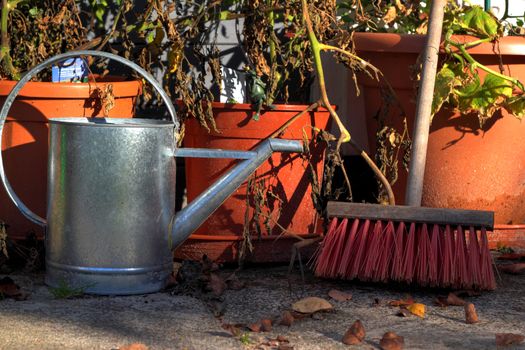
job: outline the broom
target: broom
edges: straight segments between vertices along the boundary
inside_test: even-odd
[[[327,233],[314,257],[315,275],[320,277],[382,282],[392,281],[433,287],[493,290],[496,286],[486,232],[493,228],[494,213],[489,211],[424,208],[420,207],[425,166],[430,119],[444,8],[446,0],[432,0],[420,89],[418,95],[414,134],[406,197],[407,206],[390,206],[356,203],[329,202],[327,208],[328,216],[333,217]]]

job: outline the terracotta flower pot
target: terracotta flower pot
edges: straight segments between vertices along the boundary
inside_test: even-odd
[[[10,110],[4,129],[4,136],[2,140],[3,159],[7,175],[15,191],[29,208],[42,217],[46,216],[47,170],[48,140],[48,119],[55,117],[90,117],[103,115],[99,99],[95,98],[94,92],[97,87],[105,89],[106,84],[112,83],[115,100],[115,107],[109,111],[109,117],[120,118],[129,118],[134,116],[136,99],[141,92],[141,83],[137,81],[124,81],[117,77],[105,77],[105,82],[89,83],[68,83],[30,82],[25,85]],[[43,232],[42,228],[32,223],[24,217],[7,196],[3,186],[0,186],[0,219],[9,226],[7,230],[9,236],[14,239],[23,239],[33,232],[39,238],[43,238]],[[0,84],[0,106],[4,103],[6,97],[16,82],[3,80]]]
[[[296,239],[277,238],[282,231],[278,226],[302,236],[309,236],[318,234],[318,217],[311,198],[312,191],[307,164],[299,154],[286,154],[276,153],[256,171],[257,181],[264,181],[264,187],[269,189],[283,201],[281,205],[277,199],[272,200],[271,208],[263,208],[273,219],[269,221],[272,228],[270,235],[266,231],[262,216],[261,223],[263,230],[261,239],[254,236],[252,240],[255,246],[254,254],[247,258],[252,261],[286,261],[290,258],[291,245]],[[230,104],[214,103],[213,110],[219,133],[209,133],[192,118],[186,124],[184,146],[189,147],[248,150],[273,133],[300,111],[304,110],[307,106],[277,105],[276,109],[263,112],[258,122],[253,120],[253,110],[249,104]],[[245,183],[204,223],[175,254],[182,258],[199,259],[206,253],[211,259],[221,261],[233,261],[237,259],[240,245],[243,239],[243,229],[245,220],[247,184]],[[209,159],[185,158],[188,202],[203,191],[237,160],[229,159]],[[286,139],[303,140],[303,132],[312,140],[312,126],[322,129],[328,128],[329,116],[327,110],[319,110],[305,114],[292,124],[281,137]],[[318,143],[311,143],[312,163],[317,172],[320,182],[322,177],[324,146]],[[280,206],[283,212],[277,215]]]
[[[476,115],[461,116],[451,110],[442,110],[433,120],[429,139],[422,205],[430,207],[480,209],[494,210],[497,227],[491,238],[492,243],[500,242],[504,244],[525,247],[525,224],[525,143],[521,142],[525,131],[525,124],[504,111],[496,115],[481,129]],[[413,82],[410,78],[411,69],[424,46],[424,36],[390,34],[356,33],[354,37],[358,54],[382,70],[394,89],[407,116],[411,134],[415,110],[415,92]],[[503,72],[525,82],[525,37],[503,37],[497,46],[487,43],[468,49],[474,58],[491,69],[499,71],[501,58],[493,52],[501,52]],[[377,123],[373,117],[382,104],[379,85],[370,79],[363,78],[365,105],[370,148],[374,152],[376,148],[374,143]],[[397,204],[403,203],[406,185],[406,172],[401,169],[398,183],[394,186]],[[402,126],[399,111],[395,111],[389,116],[398,128]],[[469,37],[457,36],[456,41],[471,41]],[[484,72],[480,72],[480,78],[484,77]]]

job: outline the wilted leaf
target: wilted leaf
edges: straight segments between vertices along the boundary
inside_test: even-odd
[[[479,322],[479,320],[475,307],[472,303],[466,303],[464,309],[465,309],[465,313],[466,323],[469,324],[473,324]]]
[[[404,346],[404,337],[400,336],[393,332],[389,332],[385,333],[380,341],[380,348],[383,350],[402,350]]]
[[[276,339],[278,342],[285,343],[289,343],[289,340],[285,337],[281,335],[278,335]]]
[[[256,323],[255,323],[247,325],[247,328],[251,331],[257,333],[261,332],[261,324],[262,323],[258,322]]]
[[[334,289],[333,289],[328,292],[328,294],[329,296],[337,301],[344,302],[342,301],[347,301],[352,299],[352,294],[344,292]]]
[[[384,22],[388,24],[392,22],[396,19],[397,15],[397,11],[395,7],[396,6],[390,6],[385,14],[382,19],[383,19]]]
[[[479,6],[472,6],[466,10],[463,16],[459,20],[459,25],[470,33],[480,37],[486,37],[494,39],[499,36],[500,36],[502,32],[502,28],[498,20],[495,16],[490,13],[485,11]]]
[[[463,306],[466,304],[465,300],[462,299],[455,294],[453,293],[449,293],[446,300],[447,304],[453,306]]]
[[[306,297],[292,304],[292,309],[297,312],[305,314],[310,314],[321,311],[329,311],[333,310],[333,306],[329,302],[322,298],[316,297]]]
[[[522,119],[525,115],[525,95],[519,95],[517,96],[513,96],[507,99],[505,102],[504,106],[507,110],[511,114],[519,119]]]
[[[413,314],[422,318],[424,318],[425,314],[425,305],[420,303],[414,303],[412,304],[411,304],[406,307],[408,311],[409,311]]]
[[[496,339],[496,346],[505,346],[514,345],[522,343],[525,339],[525,336],[519,334],[505,333],[496,333],[495,337]]]
[[[444,64],[440,71],[437,73],[435,83],[434,94],[432,104],[432,116],[434,116],[440,109],[443,104],[447,101],[450,94],[453,90],[457,79],[455,73],[451,70],[447,64]]]
[[[233,290],[240,290],[244,288],[245,288],[245,283],[239,280],[235,273],[231,274],[226,280],[226,282],[228,289]]]
[[[360,320],[356,320],[352,325],[346,332],[343,337],[342,342],[347,345],[353,345],[361,343],[364,339],[366,335],[366,332]]]
[[[241,335],[241,330],[239,326],[240,325],[237,325],[224,323],[220,326],[222,326],[222,328],[229,332],[232,336],[236,337],[240,335]]]

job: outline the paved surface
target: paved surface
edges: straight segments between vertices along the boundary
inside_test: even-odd
[[[260,345],[280,335],[286,337],[293,349],[378,349],[381,336],[387,331],[393,331],[405,337],[405,349],[495,349],[495,333],[506,332],[525,334],[525,276],[504,275],[497,291],[466,299],[475,304],[480,320],[478,324],[466,325],[463,307],[439,307],[432,304],[438,293],[434,291],[417,291],[408,289],[319,280],[309,275],[302,286],[297,275],[292,279],[293,291],[289,290],[285,267],[251,268],[236,273],[240,280],[247,283],[241,290],[226,290],[220,303],[201,293],[174,294],[169,292],[122,297],[87,296],[71,299],[55,299],[43,282],[43,274],[15,273],[8,275],[31,296],[26,301],[0,300],[0,349],[116,349],[132,343],[143,343],[151,349],[238,349],[271,348]],[[319,314],[294,322],[291,327],[275,325],[269,333],[251,333],[243,330],[241,336],[234,337],[220,325],[225,324],[252,323],[265,318],[275,318],[299,299],[308,296],[326,297],[334,306],[334,312]],[[398,309],[387,305],[388,301],[404,298],[407,293],[427,307],[425,318],[396,316]],[[365,342],[359,346],[345,346],[341,341],[343,334],[356,319],[361,319],[367,332]],[[327,296],[328,291],[333,288],[353,294],[351,301],[338,302]],[[219,309],[224,313],[222,318],[215,317]],[[514,349],[525,349],[523,344]],[[219,271],[224,277],[227,271]]]

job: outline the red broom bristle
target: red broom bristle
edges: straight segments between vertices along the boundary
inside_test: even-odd
[[[430,241],[428,261],[428,272],[427,281],[430,286],[437,286],[439,282],[439,276],[438,269],[439,257],[441,253],[439,247],[439,240],[441,239],[442,235],[441,236],[439,225],[435,224],[432,229],[430,237]]]
[[[446,287],[450,287],[455,279],[455,252],[454,235],[451,229],[450,225],[446,225],[443,234],[444,235],[443,240],[443,250],[441,270],[441,286]]]
[[[394,237],[393,248],[394,250],[392,258],[392,267],[390,277],[393,281],[403,281],[404,254],[405,248],[404,244],[406,240],[407,231],[406,230],[406,226],[404,222],[400,222],[397,227],[397,229]]]
[[[341,260],[346,245],[347,237],[347,229],[348,219],[344,219],[341,223],[335,235],[336,236],[333,243],[333,249],[332,249],[330,262],[328,265],[328,269],[326,272],[327,276],[334,278],[337,277],[337,273],[338,265]]]
[[[468,262],[469,274],[472,279],[472,284],[474,288],[479,288],[482,282],[481,272],[480,267],[480,258],[481,260],[480,251],[480,247],[479,247],[477,234],[475,228],[471,226],[469,229],[469,235],[468,258]]]
[[[456,278],[453,282],[452,287],[455,288],[471,288],[471,279],[468,272],[467,262],[466,239],[465,234],[461,226],[458,226],[456,233],[456,241],[455,262],[457,274],[456,273]]]
[[[323,240],[319,248],[319,252],[316,258],[316,265],[315,274],[318,276],[325,277],[325,273],[329,263],[330,259],[330,253],[333,246],[333,242],[335,238],[338,227],[338,220],[335,216],[331,222],[328,231]]]
[[[358,229],[359,231],[360,223],[359,219],[354,219],[348,235],[348,241],[345,247],[341,261],[338,267],[337,276],[344,278],[352,257],[352,254],[355,250],[355,242]]]
[[[365,220],[365,221],[359,230],[358,230],[356,235],[354,252],[351,257],[349,267],[346,274],[346,278],[350,280],[356,278],[360,269],[361,263],[363,260],[364,254],[366,250],[367,238],[369,234],[370,224],[370,220]]]
[[[480,260],[482,280],[484,289],[492,290],[496,289],[496,283],[492,263],[492,257],[488,246],[488,242],[487,233],[485,228],[481,228],[480,237],[481,245],[480,249],[481,251],[481,256]]]
[[[388,281],[389,273],[391,268],[391,264],[393,249],[395,230],[393,222],[389,221],[386,226],[382,233],[381,243],[381,247],[376,265],[375,274],[374,272],[373,280],[376,281],[384,282]]]
[[[426,224],[421,224],[419,228],[417,235],[418,241],[416,257],[416,268],[415,277],[418,284],[423,286],[427,285],[429,257],[430,253],[430,239],[428,229]]]
[[[383,225],[381,221],[376,221],[376,222],[372,231],[368,236],[367,243],[365,247],[364,260],[361,268],[358,274],[358,278],[363,281],[367,281],[372,280],[374,271],[377,266],[377,262],[381,249],[382,233],[383,229]]]
[[[411,222],[408,234],[405,247],[404,264],[404,270],[402,280],[406,281],[407,283],[411,283],[413,279],[415,270],[416,236],[415,238],[416,232],[416,224]]]

